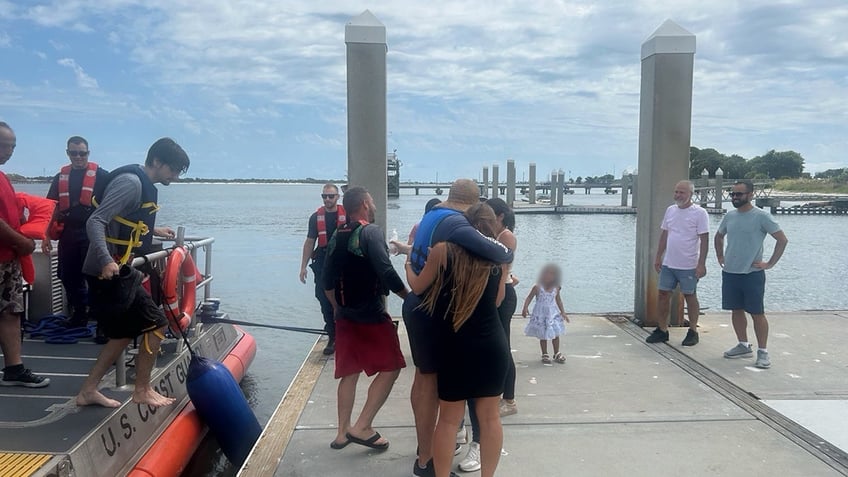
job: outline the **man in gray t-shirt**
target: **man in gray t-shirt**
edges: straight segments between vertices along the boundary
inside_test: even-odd
[[[771,366],[767,349],[768,325],[764,310],[765,271],[775,266],[784,252],[788,239],[770,214],[752,205],[754,187],[752,181],[745,180],[735,183],[731,193],[732,204],[736,208],[725,215],[715,236],[715,246],[717,258],[722,268],[722,309],[732,310],[732,321],[739,343],[724,353],[725,358],[740,358],[753,356],[752,346],[748,341],[746,312],[751,314],[758,343],[756,367],[765,369]],[[763,261],[763,241],[767,235],[774,236],[776,243],[773,253],[768,261]],[[725,249],[725,236],[727,236],[727,246]]]

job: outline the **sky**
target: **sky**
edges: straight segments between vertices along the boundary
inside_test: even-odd
[[[386,25],[388,36],[388,150],[397,149],[403,181],[479,177],[483,166],[515,159],[520,179],[533,161],[541,174],[559,168],[573,177],[632,171],[637,165],[641,44],[668,18],[697,35],[691,145],[752,158],[771,149],[800,151],[810,172],[848,166],[848,6],[844,0],[740,0],[466,1],[456,0],[355,2],[334,0],[0,0],[0,120],[10,123],[19,137],[15,155],[3,170],[28,175],[52,174],[66,161],[65,140],[76,133],[90,140],[92,159],[109,168],[144,160],[147,148],[160,136],[174,137],[188,152],[193,162],[187,176],[215,178],[342,178],[346,170],[346,97],[344,23],[368,8]]]

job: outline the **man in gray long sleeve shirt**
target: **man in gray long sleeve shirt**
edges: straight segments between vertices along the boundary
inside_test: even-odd
[[[172,237],[174,232],[168,228],[155,228],[155,216],[157,196],[156,183],[167,185],[188,169],[189,159],[184,150],[170,138],[161,138],[150,147],[144,166],[130,165],[115,169],[95,194],[98,206],[85,224],[90,243],[83,269],[89,283],[91,312],[110,339],[105,345],[76,398],[78,406],[95,405],[118,408],[121,402],[105,397],[97,388],[104,375],[122,352],[135,337],[144,336],[136,361],[136,377],[133,402],[158,407],[172,404],[174,400],[161,395],[151,386],[150,376],[164,331],[168,322],[161,308],[141,285],[137,271],[119,275],[121,265],[129,264],[134,256],[149,252],[153,235]]]

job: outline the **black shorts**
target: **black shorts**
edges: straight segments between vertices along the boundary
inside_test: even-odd
[[[745,274],[737,274],[722,272],[722,308],[726,310],[743,310],[753,315],[759,315],[764,314],[764,297],[766,277],[765,272],[761,270]]]
[[[144,333],[165,327],[168,323],[163,311],[143,286],[139,285],[134,298],[126,310],[119,313],[113,312],[115,306],[114,299],[117,293],[115,289],[116,280],[101,280],[95,277],[88,276],[90,313],[97,321],[105,335],[110,338],[117,339],[135,338]]]
[[[402,313],[409,340],[414,365],[423,374],[437,373],[438,365],[437,345],[439,331],[433,319],[424,311],[416,309],[421,302],[419,297],[413,293],[409,293],[404,301]]]

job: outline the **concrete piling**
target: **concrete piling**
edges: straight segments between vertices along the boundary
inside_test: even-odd
[[[493,164],[492,169],[492,189],[491,198],[499,198],[499,164]]]
[[[723,178],[724,174],[723,170],[719,167],[715,173],[715,202],[714,206],[717,210],[723,208]]]
[[[536,163],[529,163],[529,183],[528,198],[530,204],[536,204]]]
[[[641,82],[639,138],[639,163],[637,209],[635,300],[635,319],[648,327],[656,323],[657,274],[653,266],[659,237],[661,221],[676,182],[688,176],[688,164],[690,143],[694,57],[696,41],[695,36],[668,19],[643,43],[641,53]]]
[[[623,172],[621,180],[621,201],[620,205],[625,208],[628,204],[629,193],[630,181],[629,183],[630,177],[628,174],[624,173]]]
[[[489,170],[488,166],[484,166],[482,174],[483,174],[483,180],[482,187],[481,196],[486,197],[490,197],[489,192]]]
[[[515,200],[516,184],[516,173],[515,164],[514,160],[509,159],[511,160],[507,160],[507,179],[506,200],[507,204],[511,207],[513,206]]]
[[[564,171],[560,169],[557,173],[557,199],[556,206],[563,206],[564,202],[565,175]]]
[[[386,27],[367,9],[345,25],[345,36],[347,63],[347,98],[348,156],[347,167],[349,184],[367,188],[372,196],[377,207],[376,222],[385,232],[387,224],[386,212],[387,204],[387,152],[386,65],[387,41]]]

